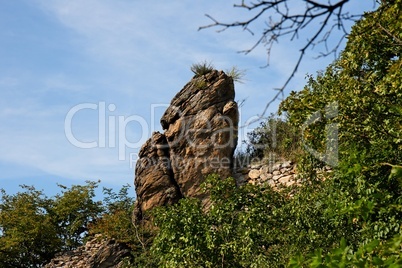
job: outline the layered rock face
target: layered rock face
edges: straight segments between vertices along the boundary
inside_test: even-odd
[[[100,235],[97,236],[87,242],[84,246],[80,247],[73,251],[66,252],[59,256],[56,256],[50,263],[45,265],[44,268],[99,268],[124,267],[124,258],[130,258],[130,247],[111,239],[102,239]]]
[[[195,197],[201,199],[205,205],[208,199],[201,191],[200,186],[208,174],[217,173],[224,178],[232,175],[233,154],[237,144],[238,112],[237,104],[234,100],[235,94],[233,80],[223,72],[215,70],[202,76],[193,78],[174,98],[161,119],[161,124],[165,133],[154,133],[150,139],[141,148],[136,168],[135,182],[137,197],[134,220],[138,221],[142,220],[143,213],[157,206],[174,203],[183,197]]]
[[[144,144],[139,152],[139,160],[137,161],[135,173],[135,187],[137,196],[137,200],[134,212],[137,219],[142,219],[142,211],[146,211],[156,206],[176,203],[182,196],[179,188],[177,184],[174,180],[170,162],[170,154],[168,145],[165,136],[159,132],[155,132],[149,140]]]

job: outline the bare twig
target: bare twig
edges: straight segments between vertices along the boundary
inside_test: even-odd
[[[214,27],[219,27],[218,32],[222,32],[230,28],[235,28],[240,27],[254,35],[256,33],[249,27],[254,23],[261,19],[265,19],[266,28],[262,31],[261,35],[251,47],[240,52],[247,54],[251,52],[258,46],[263,45],[267,51],[267,63],[264,67],[268,66],[273,44],[278,42],[282,37],[289,36],[291,41],[298,39],[301,33],[307,34],[309,37],[299,51],[299,56],[291,73],[284,83],[281,88],[276,88],[277,92],[267,104],[259,118],[249,124],[261,120],[271,104],[284,94],[285,89],[294,77],[308,49],[314,49],[316,45],[322,43],[326,49],[317,57],[323,57],[332,54],[336,57],[339,49],[348,32],[344,24],[347,20],[354,22],[361,18],[362,14],[350,14],[346,10],[345,6],[350,0],[325,1],[313,0],[303,0],[291,3],[291,0],[274,0],[268,1],[258,0],[256,3],[252,2],[248,3],[244,0],[239,4],[235,4],[234,8],[240,8],[255,12],[249,19],[227,23],[221,22],[210,15],[206,15],[212,22],[211,24],[199,27],[199,30]],[[329,48],[329,39],[333,34],[334,30],[342,31],[342,35],[336,43]],[[297,3],[302,3],[306,6],[301,11],[294,8]],[[376,1],[373,0],[373,7]],[[292,5],[293,9],[288,8]]]

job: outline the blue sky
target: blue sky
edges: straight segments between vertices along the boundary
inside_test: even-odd
[[[86,180],[102,180],[102,186],[118,189],[125,184],[133,185],[135,155],[140,145],[146,141],[154,130],[160,130],[159,119],[172,98],[192,76],[190,69],[191,64],[203,61],[211,61],[217,69],[229,69],[233,66],[246,70],[245,84],[236,84],[236,100],[247,99],[241,110],[241,122],[245,123],[261,112],[274,93],[272,89],[283,84],[293,67],[298,52],[296,43],[286,42],[276,45],[271,56],[270,67],[261,69],[266,63],[265,49],[260,47],[248,55],[236,53],[240,50],[249,48],[257,38],[238,28],[217,34],[215,28],[197,31],[198,27],[211,23],[203,14],[209,14],[224,21],[232,21],[251,14],[232,7],[234,1],[221,0],[213,1],[198,0],[186,1],[84,0],[0,0],[0,187],[11,193],[17,191],[19,183],[33,185],[51,195],[56,191],[56,182],[67,185],[82,184]],[[303,87],[305,74],[324,69],[333,57],[315,60],[316,52],[309,52],[288,89],[297,91]],[[351,9],[368,10],[373,7],[371,1],[355,1]],[[89,145],[87,149],[77,147],[66,132],[66,118],[70,115],[67,126],[76,140]],[[255,124],[241,130],[243,137]],[[277,102],[269,111],[276,111]]]

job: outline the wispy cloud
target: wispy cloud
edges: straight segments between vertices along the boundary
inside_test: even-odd
[[[1,123],[6,126],[0,134],[0,160],[41,170],[45,173],[74,179],[83,178],[97,178],[118,183],[131,181],[130,158],[120,162],[118,148],[104,148],[82,149],[74,147],[65,137],[64,128],[64,119],[70,108],[81,103],[97,104],[102,100],[116,105],[116,112],[107,114],[115,117],[135,115],[143,117],[149,125],[151,121],[151,103],[168,103],[174,95],[192,75],[189,69],[191,63],[204,60],[213,60],[218,68],[229,68],[233,65],[240,65],[246,58],[231,49],[228,36],[219,36],[213,31],[196,32],[198,27],[208,22],[203,15],[203,1],[161,3],[129,1],[46,1],[38,0],[41,10],[54,25],[52,27],[65,32],[60,40],[52,40],[64,45],[66,54],[48,55],[52,57],[60,57],[61,64],[57,69],[44,65],[40,72],[16,68],[12,76],[0,78],[0,86],[10,88],[10,94],[5,96],[0,114]],[[97,124],[98,116],[97,111],[88,110],[87,116],[75,116],[74,126],[77,136],[90,140],[97,140],[98,128]],[[133,122],[124,129],[128,140],[133,141],[144,139],[141,126]],[[248,89],[251,94],[259,88]],[[67,60],[73,55],[74,63]],[[219,5],[226,7],[226,2]],[[150,134],[148,128],[145,133]]]
[[[10,163],[66,178],[77,179],[98,178],[118,184],[131,183],[133,172],[130,168],[130,160],[120,161],[118,147],[106,148],[81,149],[72,145],[65,136],[64,121],[69,110],[76,105],[86,103],[97,105],[101,102],[117,106],[114,111],[106,111],[106,115],[115,118],[135,115],[144,118],[149,127],[144,134],[140,124],[132,121],[124,130],[129,141],[145,140],[160,119],[152,117],[152,104],[167,104],[176,93],[193,76],[189,68],[192,63],[207,60],[213,61],[217,68],[228,69],[235,65],[242,69],[247,69],[246,84],[237,86],[237,99],[248,98],[242,110],[243,122],[260,112],[273,94],[272,88],[280,86],[292,69],[296,52],[287,46],[277,46],[271,56],[272,67],[262,70],[258,68],[267,62],[263,46],[246,56],[236,51],[251,47],[254,41],[248,32],[238,29],[217,33],[212,29],[197,31],[198,27],[211,22],[203,15],[207,13],[225,21],[231,21],[250,15],[232,7],[232,3],[225,0],[207,2],[203,0],[181,1],[168,1],[86,0],[62,0],[58,1],[35,0],[31,1],[8,1],[0,4],[16,11],[23,20],[12,20],[8,17],[1,18],[8,29],[0,37],[7,61],[0,62],[0,124],[2,128],[0,134],[0,162]],[[94,141],[98,140],[98,110],[88,110],[74,116],[74,130],[78,138]],[[297,90],[302,87],[305,73],[301,68],[293,84]],[[302,68],[316,71],[318,62],[308,59]],[[126,154],[134,152],[138,149],[127,149]]]

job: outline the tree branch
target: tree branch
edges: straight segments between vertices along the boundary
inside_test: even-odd
[[[235,4],[234,7],[257,12],[246,20],[227,23],[219,21],[210,15],[206,15],[213,23],[199,27],[199,30],[215,27],[220,27],[217,32],[221,32],[231,28],[240,27],[254,35],[254,31],[250,28],[252,24],[256,23],[261,19],[265,20],[266,28],[262,31],[261,35],[254,44],[249,48],[238,52],[248,54],[261,44],[267,49],[267,63],[265,67],[269,65],[270,55],[274,43],[278,42],[286,36],[290,35],[290,40],[298,39],[302,32],[309,37],[299,51],[299,56],[291,73],[284,83],[282,87],[275,89],[278,91],[267,104],[263,112],[256,121],[262,119],[270,105],[282,95],[285,89],[294,77],[306,53],[307,49],[311,48],[314,49],[317,44],[323,43],[326,51],[320,53],[319,57],[323,57],[332,54],[336,56],[339,48],[348,33],[344,24],[345,20],[354,22],[362,16],[361,14],[354,14],[350,15],[346,10],[345,6],[351,0],[327,1],[321,3],[317,0],[303,0],[296,2],[292,2],[292,10],[289,6],[292,0],[280,0],[262,1],[245,3],[246,1],[242,0],[240,4]],[[342,32],[342,35],[332,48],[328,46],[328,41],[336,29]],[[300,10],[296,3],[302,3],[305,5],[304,10]],[[374,6],[376,1],[373,0]]]
[[[387,29],[384,27],[379,23],[376,24],[389,36],[395,40],[398,44],[398,45],[402,45],[402,40],[398,38]]]

